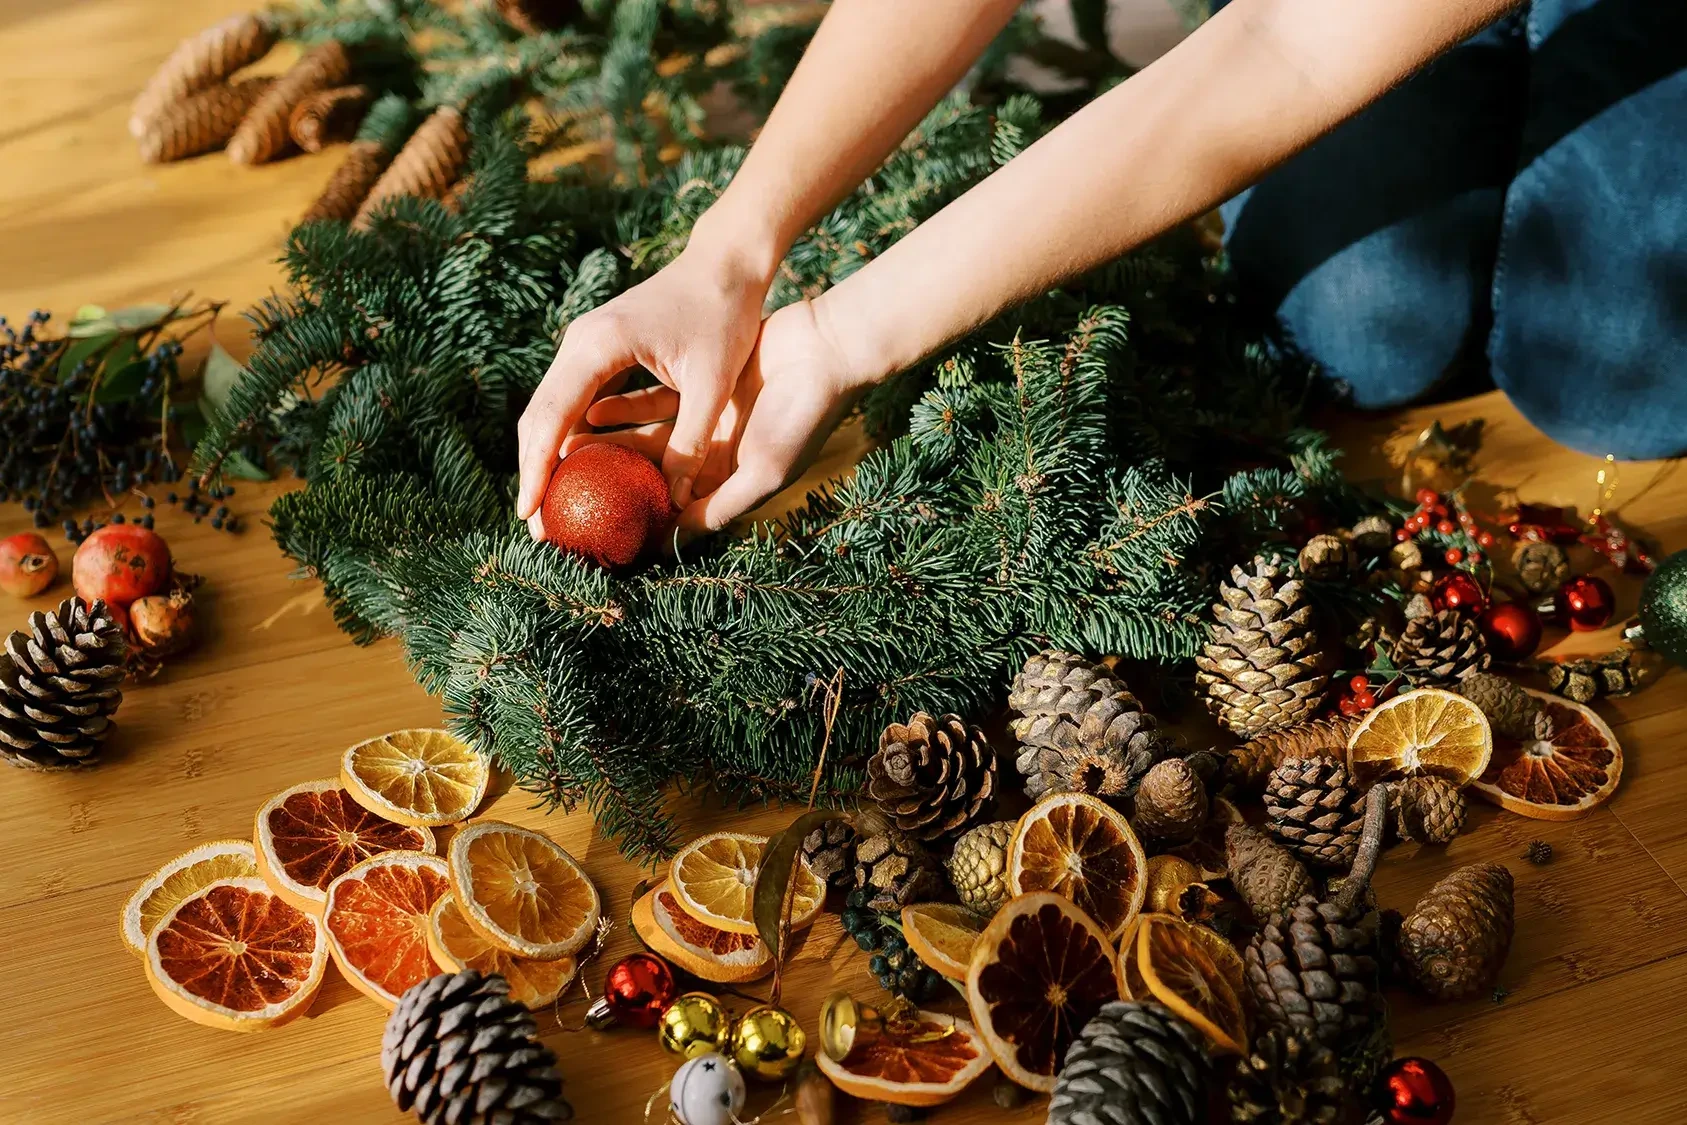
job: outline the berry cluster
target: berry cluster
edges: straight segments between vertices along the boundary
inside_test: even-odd
[[[871,954],[868,966],[884,989],[919,1004],[928,1000],[940,993],[944,982],[940,974],[925,965],[910,948],[896,920],[877,913],[867,906],[869,893],[858,888],[849,894],[842,915],[843,927],[862,950]]]
[[[1348,685],[1349,691],[1341,696],[1338,705],[1341,714],[1348,716],[1356,716],[1370,711],[1377,705],[1377,699],[1371,688],[1369,676],[1362,673],[1353,676]]]
[[[1495,543],[1495,535],[1479,526],[1475,517],[1455,494],[1445,497],[1431,489],[1419,489],[1415,497],[1417,508],[1395,533],[1396,540],[1403,542],[1414,537],[1444,543],[1443,557],[1448,566],[1478,565],[1484,561],[1485,554]]]

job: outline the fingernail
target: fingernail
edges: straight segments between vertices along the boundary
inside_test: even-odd
[[[693,483],[690,477],[683,477],[673,483],[671,494],[673,504],[677,507],[683,509],[691,502]]]

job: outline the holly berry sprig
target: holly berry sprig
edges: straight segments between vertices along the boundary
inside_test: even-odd
[[[1423,487],[1415,496],[1417,506],[1395,533],[1395,541],[1402,542],[1415,538],[1422,544],[1438,552],[1446,565],[1464,569],[1476,575],[1488,562],[1488,553],[1496,542],[1495,534],[1483,527],[1465,503],[1459,489],[1444,495]]]

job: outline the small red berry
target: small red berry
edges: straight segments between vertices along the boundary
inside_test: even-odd
[[[1358,714],[1361,709],[1358,705],[1357,698],[1353,696],[1347,696],[1340,699],[1338,708],[1343,715],[1351,717]]]
[[[1437,532],[1443,535],[1452,535],[1457,529],[1456,525],[1449,519],[1443,518],[1437,522],[1436,527]]]
[[[1432,489],[1426,487],[1418,490],[1415,496],[1416,501],[1420,506],[1427,507],[1433,505],[1440,499],[1439,494]]]
[[[1356,674],[1351,679],[1349,685],[1353,692],[1360,693],[1367,691],[1369,686],[1369,680],[1367,675],[1363,674]]]
[[[1479,564],[1483,559],[1483,555],[1481,551],[1473,549],[1467,553],[1467,561],[1473,564]]]
[[[1485,549],[1492,548],[1495,542],[1495,538],[1491,532],[1483,531],[1477,537],[1478,544]]]
[[[1411,531],[1404,527],[1395,530],[1394,537],[1397,542],[1405,542],[1411,538]]]
[[[1436,516],[1444,517],[1449,514],[1449,509],[1447,505],[1442,503],[1437,503],[1431,509]]]
[[[1455,547],[1447,550],[1444,556],[1445,560],[1448,565],[1456,566],[1463,561],[1464,553],[1461,549]]]
[[[1358,694],[1354,697],[1359,707],[1363,710],[1371,710],[1376,704],[1376,700],[1373,693],[1368,691]]]

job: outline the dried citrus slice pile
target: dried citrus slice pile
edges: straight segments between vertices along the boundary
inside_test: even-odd
[[[1051,892],[1033,892],[1011,900],[1001,908],[978,939],[965,984],[970,1012],[987,1048],[1004,1073],[1016,1083],[1039,1092],[1051,1092],[1068,1047],[1105,1003],[1120,998],[1120,986],[1116,956],[1106,931],[1065,897]]]
[[[1121,961],[1135,961],[1135,972],[1125,976],[1133,999],[1159,1001],[1204,1033],[1217,1053],[1241,1053],[1248,1041],[1247,1019],[1243,996],[1243,964],[1235,949],[1218,934],[1168,915],[1144,914],[1121,953]]]
[[[335,879],[328,888],[323,922],[333,960],[353,986],[390,1009],[408,988],[436,973],[426,942],[427,918],[432,907],[449,889],[445,863],[440,857],[419,852],[391,851],[369,858]]]
[[[147,937],[145,962],[148,981],[163,1003],[182,1016],[208,1026],[241,1031],[260,1030],[287,1022],[308,1009],[324,977],[329,953],[321,921],[278,897],[260,877],[248,876],[215,881],[173,905]]]
[[[822,1050],[815,1058],[820,1069],[840,1091],[865,1100],[912,1106],[933,1106],[952,1100],[991,1065],[992,1059],[976,1029],[967,1021],[933,1012],[919,1011],[903,1023],[885,1027],[877,1037],[857,1043],[843,1060],[835,1061]]]
[[[975,946],[987,920],[964,907],[951,904],[927,903],[908,905],[900,913],[904,936],[912,950],[924,964],[952,980],[965,981]]]
[[[1478,706],[1464,697],[1443,689],[1423,688],[1401,694],[1373,709],[1351,736],[1348,748],[1348,766],[1363,787],[1383,778],[1434,774],[1463,785],[1481,776],[1489,763],[1493,742],[1490,723]]]
[[[451,842],[448,861],[451,890],[466,921],[495,945],[524,957],[552,960],[576,953],[589,940],[599,919],[601,906],[598,891],[573,857],[543,833],[500,821],[482,819],[463,826]]]
[[[258,810],[254,835],[259,873],[283,899],[300,909],[321,915],[329,884],[357,864],[374,855],[399,849],[434,854],[436,847],[432,832],[424,827],[402,825],[389,821],[360,806],[334,778],[298,784],[274,796]]]
[[[413,729],[392,732],[354,745],[343,754],[339,780],[357,803],[389,821],[407,825],[441,827],[469,818],[485,796],[490,772],[486,760],[447,730]]]
[[[218,880],[258,875],[254,851],[250,842],[242,840],[222,840],[200,845],[166,863],[142,882],[126,902],[121,918],[120,931],[125,945],[138,956],[145,956],[147,938],[160,920],[180,902]]]
[[[768,837],[736,833],[724,832],[702,836],[677,852],[670,866],[669,883],[683,910],[700,922],[728,932],[753,935],[757,932],[753,917],[753,888]],[[804,860],[797,865],[793,878],[791,925],[793,931],[811,925],[824,906],[825,888]]]
[[[762,977],[773,968],[771,952],[758,936],[719,930],[687,914],[673,893],[669,882],[665,881],[644,895],[633,905],[630,922],[640,937],[652,950],[693,975],[716,983],[737,983]]]
[[[1140,911],[1147,888],[1147,856],[1124,815],[1092,796],[1066,792],[1044,798],[1023,815],[1016,826],[1008,848],[1007,871],[1010,889],[1015,894],[1050,890],[1072,901],[1112,939],[1116,939]]]
[[[437,899],[427,918],[427,946],[434,963],[443,972],[457,972],[472,969],[485,974],[499,973],[509,983],[510,997],[533,1011],[552,1005],[574,979],[578,970],[578,961],[570,956],[549,960],[526,958],[509,953],[493,944],[468,923],[456,906],[454,898],[448,891]]]
[[[1495,735],[1492,758],[1473,787],[1478,794],[1510,811],[1535,819],[1562,820],[1578,817],[1603,803],[1615,792],[1623,771],[1623,752],[1611,728],[1586,705],[1530,689],[1542,707],[1535,738],[1521,741]]]

